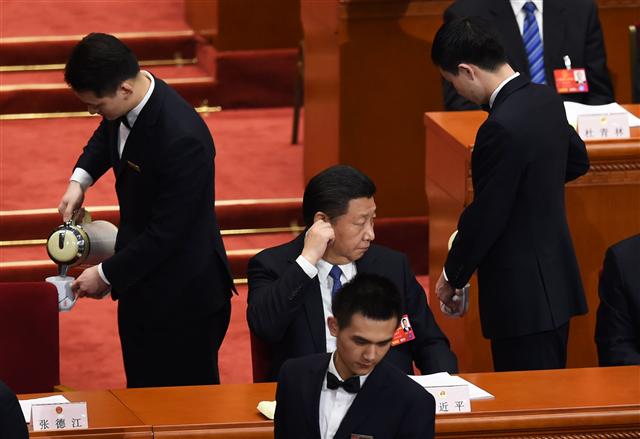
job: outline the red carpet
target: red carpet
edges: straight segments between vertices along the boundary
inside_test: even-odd
[[[205,117],[215,139],[217,151],[216,164],[217,199],[272,198],[301,197],[303,191],[302,170],[302,146],[289,145],[292,113],[290,108],[279,109],[223,111]],[[65,187],[69,174],[83,143],[98,123],[97,118],[0,121],[0,210],[55,207]],[[81,300],[71,312],[60,314],[61,383],[74,388],[81,389],[116,388],[125,386],[115,314],[116,304],[109,299],[100,301]],[[251,382],[250,354],[245,316],[246,286],[239,286],[240,297],[234,297],[231,325],[220,356],[222,382]],[[290,233],[224,238],[229,250],[261,248],[291,239]],[[117,204],[113,188],[113,177],[110,172],[90,190],[86,202],[86,206]],[[47,258],[42,247],[13,249],[0,247],[0,261]]]
[[[222,200],[302,197],[304,185],[302,171],[302,145],[291,146],[292,108],[246,109],[256,107],[291,105],[293,98],[293,80],[295,73],[296,49],[218,53],[212,48],[204,48],[185,23],[183,0],[140,1],[134,0],[48,1],[0,0],[0,57],[3,65],[64,63],[68,52],[80,35],[96,31],[121,34],[142,60],[171,59],[176,51],[186,58],[195,56],[197,47],[198,64],[181,67],[149,67],[160,77],[179,84],[175,87],[194,104],[199,105],[204,94],[209,97],[209,105],[223,105],[224,111],[203,116],[213,135],[216,145],[216,199]],[[65,188],[74,163],[84,144],[100,121],[96,118],[0,120],[0,211],[56,207]],[[80,301],[72,311],[60,314],[61,383],[76,389],[120,388],[125,385],[116,321],[116,304],[109,299],[98,301],[86,299]],[[79,109],[77,101],[62,82],[61,70],[47,72],[0,73],[0,114]],[[251,382],[250,351],[245,317],[247,288],[242,284],[233,300],[231,324],[220,354],[222,383]],[[380,222],[378,241],[411,253],[414,271],[425,272],[427,243],[426,218]],[[245,252],[291,240],[291,233],[274,234],[224,237],[227,250]],[[116,205],[113,174],[108,173],[88,192],[85,206]],[[41,247],[0,247],[0,262],[46,259],[45,248]],[[250,228],[262,219],[251,209],[241,220]],[[427,277],[418,278],[426,287]]]
[[[292,119],[292,108],[278,108],[265,110],[230,110],[209,114],[205,119],[213,135],[216,146],[216,196],[218,200],[240,199],[301,197],[304,189],[302,170],[302,145],[289,144]],[[73,166],[87,139],[99,123],[99,118],[79,118],[75,119],[57,119],[0,121],[0,210],[11,210],[56,207],[65,188]],[[114,184],[113,174],[109,171],[87,194],[86,205],[116,205],[117,201],[113,188]]]
[[[21,0],[2,0],[2,11],[0,25],[1,37],[65,35],[77,35],[92,32],[142,32],[176,30],[190,30],[185,20],[184,0],[176,0],[143,1],[137,0],[92,0],[88,1],[70,0],[38,0],[37,2]]]

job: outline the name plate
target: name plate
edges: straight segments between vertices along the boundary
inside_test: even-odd
[[[627,114],[621,113],[603,114],[579,115],[577,121],[579,135],[583,140],[606,139],[617,139],[630,138],[630,133],[629,122]]]
[[[467,385],[455,385],[453,386],[428,386],[424,388],[434,397],[435,401],[436,414],[443,414],[466,413],[471,412],[471,408],[469,394],[469,389]]]
[[[87,429],[88,425],[87,406],[86,402],[73,402],[75,403],[47,404],[32,405],[32,411],[31,422],[34,431],[67,430]]]

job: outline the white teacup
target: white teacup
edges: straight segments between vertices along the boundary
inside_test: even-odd
[[[45,281],[56,286],[58,294],[58,303],[59,311],[69,311],[74,305],[76,303],[77,297],[71,289],[71,285],[75,278],[68,276],[53,276],[45,278]]]

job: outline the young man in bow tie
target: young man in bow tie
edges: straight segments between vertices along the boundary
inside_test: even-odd
[[[332,302],[333,315],[326,320],[331,333],[336,339],[336,352],[319,354],[290,360],[283,364],[276,394],[275,438],[383,438],[426,439],[434,437],[435,405],[433,397],[423,388],[385,359],[401,317],[401,296],[392,282],[383,277],[372,274],[358,274],[337,293]]]

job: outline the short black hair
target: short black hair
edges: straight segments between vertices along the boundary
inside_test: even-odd
[[[340,289],[333,299],[332,304],[332,312],[337,321],[340,328],[345,328],[349,326],[353,315],[360,312],[364,317],[374,320],[388,320],[394,318],[399,322],[401,315],[402,306],[400,293],[394,284],[387,278],[376,274],[360,273]]]
[[[345,165],[336,165],[326,169],[313,177],[306,186],[303,198],[303,214],[305,223],[309,228],[313,223],[314,216],[318,211],[323,212],[333,219],[347,212],[349,203],[352,199],[373,197],[376,191],[376,186],[370,178],[355,168]]]
[[[458,64],[463,63],[473,64],[485,70],[494,71],[508,61],[500,37],[489,22],[479,17],[465,17],[452,20],[443,24],[436,34],[432,45],[431,56],[432,62],[443,70],[454,75],[458,75]]]
[[[93,92],[98,98],[113,95],[122,82],[135,77],[140,70],[137,58],[130,48],[117,38],[111,35],[102,33],[91,33],[86,36],[73,48],[65,68],[65,80],[72,89],[78,92]]]

